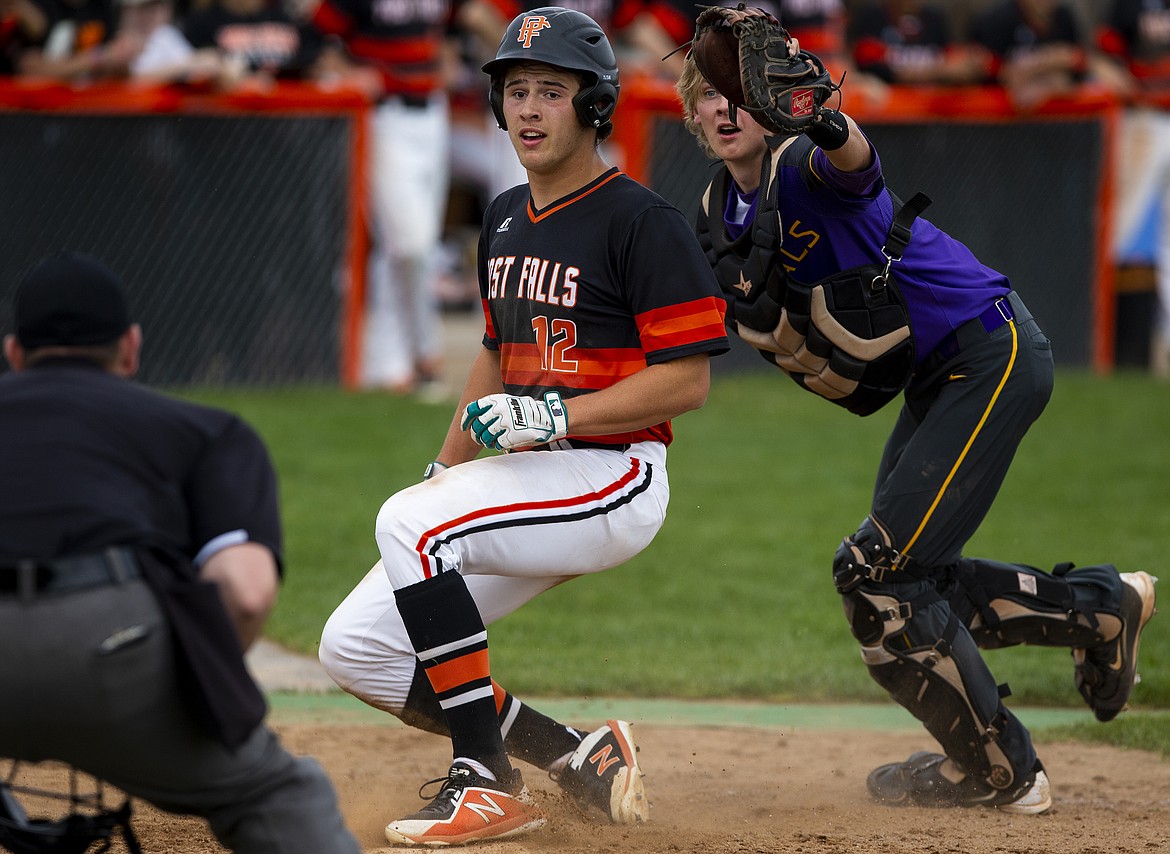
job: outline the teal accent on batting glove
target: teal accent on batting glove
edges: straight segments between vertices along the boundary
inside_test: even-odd
[[[568,417],[563,401],[559,392],[552,391],[544,393],[543,400],[548,409],[553,429],[545,441],[553,441],[565,438],[568,434]]]
[[[471,402],[466,408],[461,423],[461,429],[469,431],[474,441],[485,448],[492,448],[499,449],[493,444],[499,434],[494,434],[489,430],[490,426],[499,420],[499,415],[494,410],[490,397]]]
[[[424,481],[428,480],[450,467],[438,461],[431,461],[425,468],[423,476]]]
[[[465,409],[461,422],[460,429],[466,431],[469,427],[475,418],[487,411],[488,407],[483,406],[478,400],[470,402]]]

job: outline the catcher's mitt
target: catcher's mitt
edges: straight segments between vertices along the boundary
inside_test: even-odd
[[[697,19],[691,51],[699,71],[730,103],[733,122],[737,106],[747,110],[760,125],[771,132],[787,134],[804,132],[814,123],[828,98],[839,89],[818,57],[804,50],[789,57],[790,35],[777,19],[760,9],[747,9],[741,4],[737,7],[705,7]]]

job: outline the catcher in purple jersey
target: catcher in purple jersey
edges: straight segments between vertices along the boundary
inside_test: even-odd
[[[696,229],[728,299],[728,325],[807,389],[865,415],[904,390],[902,407],[880,461],[870,511],[856,532],[844,538],[833,561],[833,578],[869,673],[937,739],[945,753],[922,752],[872,771],[866,784],[882,803],[938,806],[983,805],[1021,814],[1040,814],[1052,805],[1050,785],[1025,728],[1007,708],[979,649],[1026,643],[1070,647],[1076,664],[1075,685],[1102,722],[1124,710],[1134,682],[1139,633],[1154,611],[1154,579],[1145,572],[1120,574],[1113,566],[1059,566],[1051,574],[1029,566],[963,556],[963,547],[985,517],[1023,436],[1048,402],[1054,378],[1050,344],[1005,275],[982,265],[965,245],[918,216],[930,201],[920,194],[905,204],[886,188],[877,152],[853,119],[822,104],[802,132],[769,136],[745,109],[737,109],[700,73],[693,47],[678,85],[685,123],[707,155],[724,161],[704,196]],[[870,291],[882,291],[883,301],[870,304]]]
[[[512,22],[486,72],[491,76],[491,104],[529,176],[529,183],[504,193],[487,208],[480,241],[479,276],[486,331],[449,431],[423,481],[387,499],[377,518],[376,537],[382,559],[332,615],[322,637],[319,657],[342,688],[414,726],[451,735],[453,762],[426,807],[388,825],[385,836],[399,845],[445,845],[512,836],[544,824],[508,754],[544,769],[582,805],[619,824],[643,821],[649,811],[629,723],[614,720],[588,733],[549,719],[507,693],[491,679],[486,627],[554,585],[625,562],[649,544],[663,523],[670,492],[665,462],[672,418],[704,404],[709,386],[709,357],[728,349],[720,290],[684,217],[674,208],[603,161],[597,144],[609,134],[619,89],[616,59],[599,25],[582,13],[551,6],[522,14]],[[485,447],[509,452],[479,457]]]

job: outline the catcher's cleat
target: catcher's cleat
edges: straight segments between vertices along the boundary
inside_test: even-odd
[[[646,799],[641,771],[636,758],[637,748],[633,739],[631,725],[623,721],[610,720],[602,727],[589,734],[584,738],[563,769],[549,774],[562,788],[572,796],[580,808],[588,814],[591,809],[599,810],[614,824],[633,824],[647,821],[649,817],[649,803]]]
[[[1043,768],[1039,766],[1032,784],[1023,794],[1011,802],[997,805],[998,810],[1012,814],[1029,815],[1041,814],[1049,810],[1053,803],[1050,782]]]
[[[1156,611],[1154,586],[1157,578],[1145,572],[1121,573],[1123,583],[1120,613],[1122,626],[1117,636],[1110,641],[1088,648],[1073,648],[1072,653],[1076,667],[1074,676],[1076,686],[1100,722],[1109,722],[1125,709],[1134,685],[1140,679],[1136,670],[1141,631]]]
[[[867,787],[872,797],[880,803],[894,806],[953,807],[987,806],[1015,814],[1035,815],[1045,812],[1052,807],[1051,787],[1046,774],[1038,760],[1034,772],[1022,780],[1020,785],[1010,790],[997,790],[959,771],[943,754],[918,751],[903,762],[887,764],[874,769],[867,777]]]
[[[447,777],[427,782],[420,790],[420,797],[426,787],[439,782],[443,784],[438,793],[429,804],[417,812],[389,824],[385,829],[385,836],[392,843],[400,845],[439,847],[515,836],[545,825],[545,818],[532,803],[519,771],[514,770],[510,783],[503,783],[483,777],[463,763],[456,761],[451,767]]]

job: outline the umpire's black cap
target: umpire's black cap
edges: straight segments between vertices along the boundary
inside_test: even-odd
[[[14,308],[17,340],[27,349],[50,346],[84,346],[108,343],[122,335],[131,324],[123,284],[116,274],[95,257],[76,252],[62,251],[41,261],[28,272],[18,287]]]

